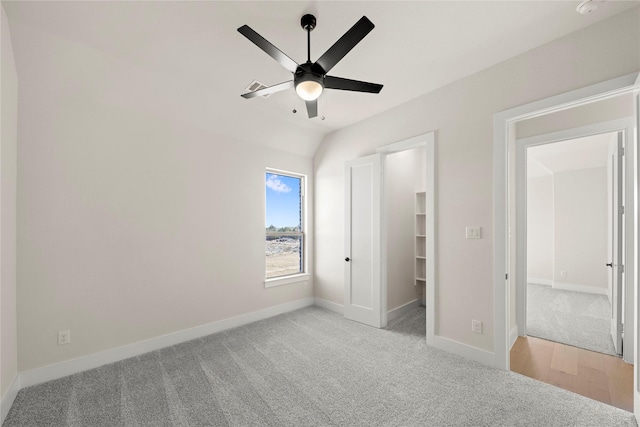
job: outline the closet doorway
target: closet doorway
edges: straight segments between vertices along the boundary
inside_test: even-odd
[[[435,134],[431,132],[399,142],[379,147],[374,154],[347,162],[345,173],[346,196],[345,207],[345,318],[381,328],[386,327],[388,321],[405,313],[423,300],[426,306],[426,328],[427,342],[433,339],[434,322],[435,242],[435,201],[434,197],[435,179]],[[422,194],[421,207],[417,208],[418,193]],[[402,280],[404,285],[397,287],[391,281]],[[423,299],[418,293],[422,288],[424,282]],[[362,240],[369,242],[366,246],[359,245]],[[396,209],[401,204],[407,209]]]

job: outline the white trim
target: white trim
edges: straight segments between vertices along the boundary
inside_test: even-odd
[[[314,297],[314,305],[342,315],[344,315],[344,305],[318,297]]]
[[[307,285],[311,274],[303,273],[299,274],[288,276],[265,279],[264,283],[264,287],[268,288],[292,284],[300,284]]]
[[[634,394],[634,414],[637,422],[640,422],[640,369],[638,369],[638,363],[640,359],[640,334],[639,313],[640,307],[639,303],[640,293],[638,286],[640,251],[638,247],[640,239],[640,227],[638,223],[638,203],[640,183],[640,174],[638,170],[640,166],[640,89],[635,91],[633,98],[634,108],[634,139],[635,143],[638,148],[634,156],[635,168],[636,174],[633,179],[635,202],[633,213],[633,220],[636,232],[634,244],[634,250],[635,256],[629,262],[633,264],[634,270],[634,286],[635,294],[633,300],[633,324],[635,327],[634,340],[634,379],[633,384]],[[640,72],[635,82],[637,88],[640,88]]]
[[[518,332],[518,325],[514,325],[511,329],[510,336],[510,343],[509,348],[511,351],[511,349],[515,343],[519,335]]]
[[[594,135],[606,134],[615,132],[633,130],[633,118],[623,118],[609,121],[595,123],[583,126],[529,137],[516,140],[517,145],[530,146],[543,145]]]
[[[509,224],[507,212],[508,204],[508,184],[507,169],[509,152],[508,147],[509,126],[520,120],[535,117],[552,112],[564,110],[575,106],[582,105],[632,91],[637,88],[638,71],[627,75],[513,108],[495,114],[493,122],[494,133],[493,156],[493,248],[494,306],[494,366],[500,369],[509,370],[509,310],[510,298],[509,282],[505,275],[508,271],[509,242],[507,238]]]
[[[416,308],[420,306],[420,302],[418,299],[414,299],[414,300],[388,311],[387,318],[388,322],[390,322]]]
[[[433,345],[435,334],[435,313],[436,309],[435,298],[436,276],[437,263],[436,262],[437,255],[436,250],[436,193],[436,158],[435,133],[432,132],[427,135],[427,140],[425,148],[426,154],[426,194],[431,196],[426,198],[426,258],[427,256],[425,293],[424,293],[426,309],[426,341],[428,345]]]
[[[433,340],[433,346],[437,348],[478,362],[485,365],[493,366],[495,357],[494,353],[449,339],[442,336],[436,335]]]
[[[0,403],[0,425],[4,423],[5,419],[8,414],[11,407],[18,393],[21,388],[21,377],[18,373],[14,378],[12,383],[3,397]]]
[[[415,148],[429,144],[435,141],[435,132],[428,132],[430,133],[423,134],[401,141],[379,147],[376,149],[376,153],[380,153],[387,154],[409,150]]]
[[[553,286],[554,281],[551,279],[539,278],[531,277],[527,277],[526,282],[527,280],[527,284],[536,284],[544,286]]]
[[[58,363],[21,372],[20,377],[20,384],[22,388],[42,383],[133,357],[167,347],[254,322],[266,319],[277,315],[313,305],[314,300],[311,296],[286,303],[191,328],[142,341],[88,355]]]
[[[552,287],[554,289],[572,291],[593,294],[608,295],[607,288],[602,288],[585,285],[579,284],[564,283],[555,281]]]

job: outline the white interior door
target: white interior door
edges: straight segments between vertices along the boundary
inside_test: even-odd
[[[386,293],[381,290],[381,224],[382,202],[382,154],[375,154],[347,162],[345,170],[346,189],[345,214],[345,289],[344,314],[346,318],[379,328],[386,327]]]
[[[612,209],[611,216],[612,220],[611,241],[612,257],[609,266],[611,270],[611,305],[612,309],[611,318],[611,333],[616,353],[622,354],[622,334],[623,330],[622,315],[622,308],[624,269],[624,253],[623,249],[624,227],[624,217],[623,194],[624,186],[623,147],[622,132],[617,132],[617,139],[614,143],[615,149],[611,158],[612,182],[611,193],[613,197],[613,201],[610,205]]]

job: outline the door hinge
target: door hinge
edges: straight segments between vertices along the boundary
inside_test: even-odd
[[[624,214],[625,213],[625,209],[624,206],[619,206],[619,212],[620,214]]]
[[[620,149],[620,155],[623,156],[625,155],[625,149],[626,148],[622,147]]]
[[[505,274],[505,280],[508,280],[508,274]]]
[[[624,333],[624,324],[620,323],[619,325],[618,323],[618,326],[620,333]]]

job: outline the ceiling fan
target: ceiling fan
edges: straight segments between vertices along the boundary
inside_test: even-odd
[[[296,93],[305,101],[309,118],[317,117],[317,100],[322,93],[324,89],[332,89],[374,93],[379,93],[384,85],[326,75],[330,70],[375,27],[374,25],[365,15],[354,25],[331,47],[313,64],[310,59],[310,33],[316,26],[316,17],[310,14],[305,14],[301,19],[301,26],[307,33],[307,47],[308,55],[306,63],[302,64],[297,63],[248,26],[244,24],[238,31],[293,74],[293,80],[267,87],[256,91],[240,95],[247,99],[271,94],[295,87]]]

